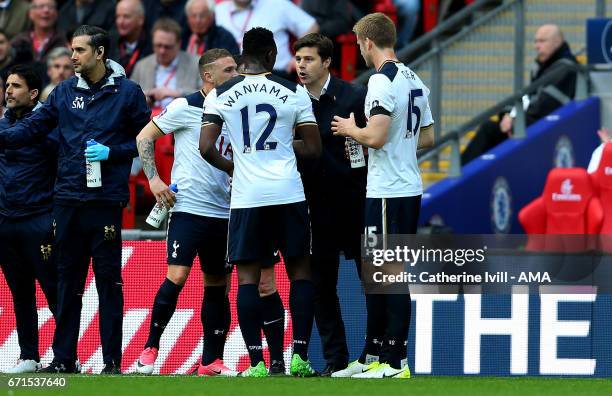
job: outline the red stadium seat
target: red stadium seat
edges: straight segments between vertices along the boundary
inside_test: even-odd
[[[339,75],[340,73],[340,78],[346,81],[350,81],[355,78],[358,55],[358,49],[356,37],[354,33],[350,32],[337,36],[337,42],[340,46],[341,56],[341,61]]]
[[[372,10],[375,12],[380,12],[385,14],[390,17],[397,26],[397,12],[392,0],[376,0]]]
[[[434,29],[438,22],[439,14],[439,0],[424,0],[423,5],[423,29],[425,33],[426,33]]]
[[[603,217],[603,209],[601,201],[596,195],[588,174],[584,168],[556,168],[549,172],[542,196],[536,199],[523,208],[519,213],[519,220],[527,234],[566,235],[574,235],[568,238],[559,237],[551,238],[530,238],[527,248],[531,250],[578,251],[586,249],[588,238],[581,239],[575,235],[598,234],[601,228]]]
[[[600,245],[603,251],[608,252],[612,252],[612,143],[608,143],[604,147],[601,160],[597,171],[591,174],[592,180],[597,192],[603,208],[603,222],[600,233],[606,235],[601,237],[600,241]]]
[[[603,234],[612,234],[612,144],[606,144],[604,147],[601,160],[597,171],[592,175],[592,179],[603,207],[604,218],[600,233]]]

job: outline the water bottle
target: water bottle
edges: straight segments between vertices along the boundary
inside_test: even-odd
[[[99,161],[90,161],[86,159],[86,179],[88,188],[97,188],[102,186],[101,171],[101,165]],[[86,142],[87,147],[93,146],[99,143],[92,139]]]
[[[159,228],[161,224],[166,218],[168,214],[168,209],[165,205],[157,203],[153,208],[150,213],[145,222],[153,227]],[[169,189],[175,193],[177,193],[178,189],[176,184],[170,184]]]
[[[351,168],[360,168],[365,166],[366,164],[365,158],[362,145],[357,142],[353,138],[347,137],[346,141],[348,149],[351,166]]]

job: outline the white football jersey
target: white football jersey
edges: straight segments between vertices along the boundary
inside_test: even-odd
[[[175,144],[174,153],[174,161],[171,174],[171,181],[178,186],[177,200],[171,212],[183,212],[206,217],[229,218],[230,189],[229,176],[211,165],[203,159],[199,151],[199,142],[205,94],[201,90],[185,97],[173,100],[162,113],[152,119],[155,124],[163,134],[174,133]],[[227,132],[224,127],[217,141],[216,147],[226,159],[232,159],[232,151]]]
[[[421,195],[423,191],[421,177],[416,154],[419,134],[421,127],[428,127],[434,123],[428,101],[429,90],[415,73],[402,63],[393,61],[387,61],[381,67],[378,72],[370,77],[368,84],[368,90],[365,103],[365,114],[367,119],[378,114],[386,114],[392,118],[385,145],[379,149],[369,149],[367,185],[367,198],[390,198],[414,196]]]
[[[205,101],[203,123],[215,123],[219,125],[226,125],[233,150],[234,171],[232,185],[231,208],[248,208],[301,202],[305,200],[302,182],[297,169],[295,153],[293,149],[294,127],[306,124],[317,124],[312,109],[311,101],[305,89],[301,86],[268,73],[255,75],[241,75],[228,81],[209,93]]]

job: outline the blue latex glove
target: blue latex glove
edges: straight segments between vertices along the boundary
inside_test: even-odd
[[[107,160],[109,156],[110,148],[104,145],[97,143],[97,144],[90,146],[85,149],[85,158],[90,161],[103,161]]]

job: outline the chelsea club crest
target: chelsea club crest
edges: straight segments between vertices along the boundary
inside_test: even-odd
[[[505,234],[509,232],[511,227],[512,207],[512,198],[509,185],[506,179],[500,176],[496,179],[492,189],[490,206],[491,210],[491,225],[494,233],[498,233]]]
[[[570,140],[566,135],[562,135],[558,140],[555,146],[554,159],[554,167],[559,168],[569,168],[573,167],[575,162],[574,159],[573,147]]]

